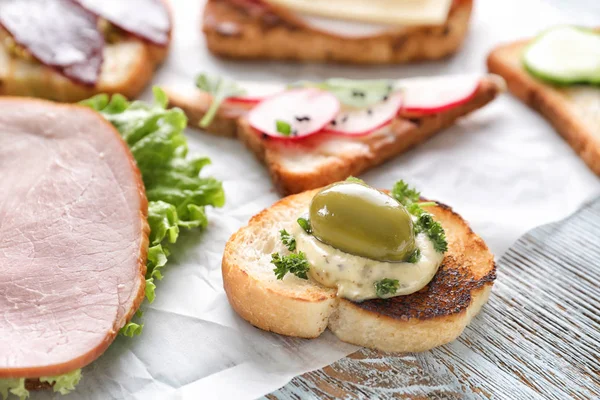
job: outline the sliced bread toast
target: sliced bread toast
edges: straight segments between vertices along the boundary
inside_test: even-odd
[[[0,95],[38,97],[63,102],[74,102],[88,98],[98,93],[120,93],[129,98],[136,97],[145,87],[152,77],[155,68],[166,57],[166,50],[158,47],[149,45],[137,39],[130,39],[107,45],[104,50],[104,60],[98,82],[94,88],[75,83],[51,68],[39,63],[12,57],[4,47],[0,46]]]
[[[353,38],[341,37],[314,30],[295,23],[276,10],[268,10],[257,14],[248,11],[242,6],[236,5],[234,1],[209,0],[206,5],[203,17],[203,29],[209,50],[216,55],[230,58],[251,59],[266,59],[369,64],[398,63],[439,59],[455,53],[465,38],[473,5],[473,0],[458,0],[454,2],[445,25],[405,27],[387,33],[365,38]]]
[[[535,110],[542,114],[566,140],[569,144],[579,155],[594,173],[600,175],[600,88],[589,86],[554,86],[530,75],[522,65],[522,54],[529,41],[525,40],[500,46],[493,50],[490,54],[487,61],[489,71],[504,77],[511,93]]]
[[[491,101],[504,90],[504,81],[497,76],[490,75],[483,78],[474,96],[465,104],[438,113],[420,116],[414,115],[400,115],[392,124],[366,136],[356,137],[322,134],[299,141],[291,142],[274,140],[261,135],[250,126],[244,117],[250,106],[237,103],[233,105],[228,103],[221,107],[216,117],[208,128],[209,132],[231,137],[238,136],[268,168],[274,183],[283,194],[290,194],[320,187],[360,173],[404,152],[453,124],[456,120],[485,105]],[[170,105],[182,108],[187,115],[191,126],[197,126],[211,103],[211,97],[206,93],[197,90],[183,94],[180,90],[165,88],[170,100]]]
[[[316,338],[327,328],[343,341],[384,351],[405,352],[424,351],[449,342],[458,337],[488,299],[495,276],[494,258],[481,238],[472,231],[466,222],[449,207],[439,204],[428,209],[445,229],[448,245],[448,251],[437,273],[429,285],[414,294],[392,298],[354,302],[336,296],[335,290],[289,274],[277,281],[271,262],[271,253],[286,251],[279,237],[279,230],[290,228],[307,209],[312,198],[317,191],[313,190],[284,198],[251,219],[248,225],[233,235],[226,245],[222,263],[224,287],[231,305],[240,316],[259,328],[285,335],[307,338]]]

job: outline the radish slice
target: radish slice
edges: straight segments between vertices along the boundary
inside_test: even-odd
[[[240,96],[231,97],[226,100],[229,102],[257,103],[268,97],[278,94],[286,90],[286,86],[282,84],[274,83],[248,82],[238,82],[238,84],[247,94]]]
[[[356,109],[348,111],[342,112],[324,129],[325,132],[338,134],[351,135],[365,135],[374,131],[390,123],[396,116],[402,107],[403,101],[403,93],[397,92],[388,97],[386,101],[376,104],[369,108]]]
[[[268,98],[260,103],[249,112],[248,117],[249,124],[258,131],[273,137],[289,139],[297,139],[311,135],[320,131],[338,114],[340,107],[339,101],[333,94],[314,88],[305,88],[286,91]],[[290,125],[291,131],[289,135],[280,133],[277,129],[278,121]]]
[[[425,77],[406,79],[398,81],[396,87],[402,89],[404,94],[404,111],[427,114],[440,112],[458,106],[467,102],[474,96],[479,86],[481,78],[479,75],[453,75],[455,76]]]

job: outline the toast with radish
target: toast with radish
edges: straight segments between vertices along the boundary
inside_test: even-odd
[[[451,125],[458,119],[492,101],[504,88],[504,81],[498,76],[458,75],[445,77],[414,78],[396,81],[381,80],[361,81],[334,79],[319,83],[299,81],[294,88],[273,84],[264,85],[228,82],[219,78],[210,85],[202,75],[199,89],[166,88],[170,104],[181,108],[188,115],[190,126],[201,126],[211,133],[240,138],[268,168],[274,182],[283,194],[297,193],[329,184],[360,173],[404,152]]]
[[[73,102],[85,99],[99,93],[120,93],[129,98],[137,96],[152,78],[154,71],[167,55],[171,37],[171,19],[169,10],[163,0],[144,0],[134,3],[125,1],[122,5],[97,0],[9,1],[0,2],[0,95],[40,97],[64,102]]]
[[[489,54],[487,61],[489,71],[503,76],[507,82],[509,91],[523,102],[544,116],[564,138],[594,173],[600,176],[600,89],[597,85],[600,80],[600,74],[597,67],[600,63],[600,30],[592,31],[570,27],[560,27],[549,30],[536,39],[520,41],[499,46]]]
[[[454,54],[462,44],[467,33],[474,0],[421,0],[412,2],[368,1],[337,1],[333,2],[302,0],[208,0],[204,10],[202,27],[209,50],[216,55],[229,58],[244,59],[264,59],[369,64],[402,63],[424,60],[435,60]],[[358,12],[350,12],[358,7]]]
[[[258,328],[284,335],[306,338],[316,338],[328,328],[343,341],[384,351],[401,352],[425,351],[456,339],[486,302],[495,278],[494,258],[481,238],[474,233],[460,216],[443,204],[421,203],[418,194],[400,181],[392,191],[394,207],[405,207],[413,216],[411,228],[415,229],[420,259],[394,263],[380,262],[339,250],[318,238],[312,239],[317,233],[313,212],[323,213],[327,200],[314,210],[316,198],[332,187],[304,192],[284,198],[252,218],[248,224],[233,235],[227,243],[222,262],[222,271],[225,291],[234,310],[243,318]],[[342,235],[366,228],[367,238],[387,230],[387,222],[394,220],[384,214],[373,217],[366,211],[366,226],[358,211],[344,221]],[[428,270],[428,262],[433,262],[433,272],[416,286],[408,287],[418,276],[406,274],[402,270]],[[345,190],[346,197],[369,189]],[[314,244],[323,251],[315,257],[310,251]],[[350,284],[354,284],[358,291],[347,291]],[[429,220],[424,229],[419,219]],[[363,184],[345,182],[343,187]],[[388,196],[380,192],[371,197]],[[353,198],[345,210],[351,210]],[[348,283],[348,275],[357,280]],[[368,243],[367,249],[378,246]],[[319,258],[329,264],[319,264]],[[328,276],[323,281],[323,270]]]

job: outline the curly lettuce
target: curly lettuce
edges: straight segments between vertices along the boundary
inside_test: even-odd
[[[76,386],[79,382],[81,378],[81,369],[77,369],[77,370],[57,376],[50,376],[46,377],[44,376],[39,378],[40,382],[45,382],[51,384],[53,388],[53,391],[65,395],[69,393],[74,390]]]
[[[111,99],[103,93],[81,102],[97,111],[115,126],[129,147],[141,172],[149,202],[148,209],[148,222],[150,226],[150,246],[148,251],[146,281],[146,297],[149,302],[153,302],[155,298],[156,281],[162,279],[164,270],[169,254],[169,246],[177,241],[181,228],[205,228],[208,222],[205,210],[206,206],[220,207],[224,205],[225,197],[221,182],[213,178],[200,176],[202,169],[211,162],[207,157],[188,156],[188,146],[183,131],[187,124],[187,118],[180,109],[166,109],[168,100],[164,92],[158,88],[154,88],[154,103],[139,101],[130,102],[122,95],[113,95]],[[120,332],[129,337],[141,334],[143,325],[135,322],[129,322]]]

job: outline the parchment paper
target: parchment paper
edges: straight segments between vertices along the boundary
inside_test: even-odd
[[[190,128],[187,133],[192,150],[212,158],[214,164],[207,171],[223,181],[227,196],[227,207],[209,212],[210,224],[205,233],[184,235],[165,271],[165,279],[157,283],[157,301],[143,306],[145,327],[142,336],[132,339],[120,337],[101,358],[86,369],[77,391],[69,398],[202,399],[252,399],[276,390],[298,374],[325,366],[354,351],[356,347],[339,342],[330,332],[315,340],[296,340],[260,331],[239,318],[230,308],[223,290],[220,270],[222,251],[229,236],[246,223],[250,217],[278,199],[265,170],[243,146],[234,140],[206,135]],[[397,158],[362,176],[371,184],[387,189],[400,177],[417,186],[426,196],[451,205],[471,223],[473,229],[483,237],[498,257],[520,236],[534,226],[559,219],[573,212],[585,201],[600,192],[600,182],[545,121],[509,95],[504,95],[490,105],[405,155]],[[283,81],[337,77],[366,78],[396,78],[412,76],[485,71],[485,56],[496,43],[532,35],[553,24],[565,21],[566,16],[535,0],[478,0],[469,36],[460,53],[449,60],[416,66],[364,67],[225,62],[211,57],[205,48],[200,31],[201,0],[172,0],[177,25],[170,57],[157,75],[155,82],[193,85],[195,75],[202,70],[246,80]],[[33,398],[43,398],[51,395],[38,393]]]

